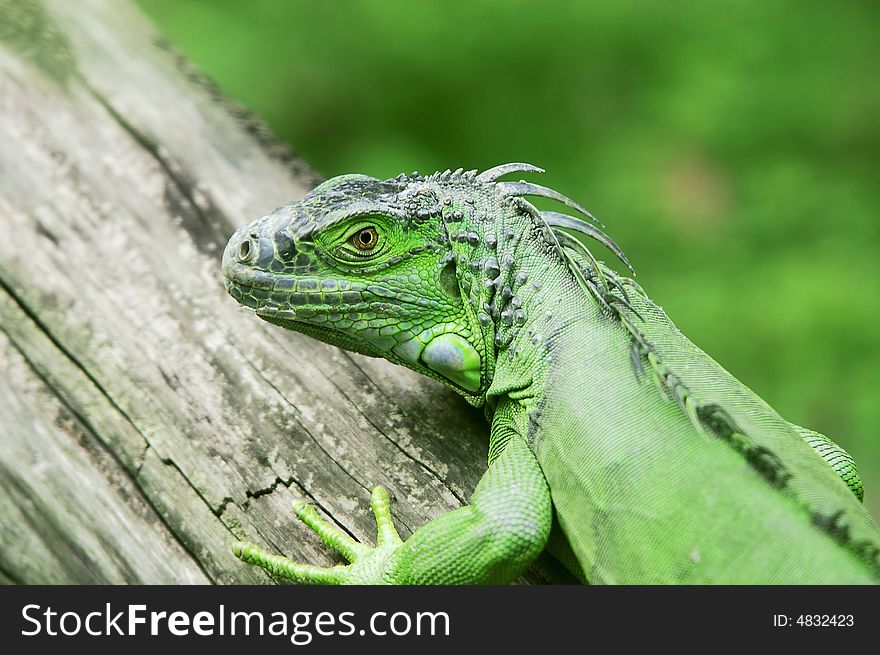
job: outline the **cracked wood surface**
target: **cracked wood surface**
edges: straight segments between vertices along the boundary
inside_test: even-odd
[[[465,501],[485,467],[487,427],[481,413],[435,382],[388,363],[355,355],[263,323],[225,295],[219,271],[221,250],[233,228],[305,193],[316,177],[168,47],[130,3],[114,0],[24,2],[0,0],[0,407],[0,581],[28,583],[234,583],[269,582],[268,576],[235,560],[228,547],[235,539],[248,539],[312,564],[331,564],[340,561],[289,514],[294,497],[304,496],[355,538],[373,542],[374,526],[367,499],[373,484],[388,487],[401,536]]]

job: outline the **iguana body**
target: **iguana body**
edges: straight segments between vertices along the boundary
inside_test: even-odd
[[[240,558],[302,583],[508,583],[522,573],[551,540],[549,548],[580,580],[596,583],[876,583],[880,574],[880,531],[860,504],[861,484],[850,457],[825,437],[792,425],[683,336],[638,285],[599,263],[569,229],[601,241],[626,261],[617,245],[587,221],[587,211],[554,191],[526,182],[498,182],[506,173],[541,170],[525,164],[509,164],[486,171],[403,176],[384,181],[364,176],[339,176],[234,234],[223,257],[228,292],[266,320],[357,352],[385,358],[437,378],[486,411],[491,423],[489,464],[468,505],[428,523],[402,543],[392,528],[385,492],[375,490],[372,503],[380,525],[376,550],[355,542],[321,520],[311,507],[297,506],[296,514],[353,564],[321,570],[271,555],[249,543],[235,546]],[[522,196],[552,197],[586,218],[539,211]]]

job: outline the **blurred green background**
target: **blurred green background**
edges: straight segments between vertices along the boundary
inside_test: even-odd
[[[264,118],[273,130],[325,176],[358,171],[385,178],[401,171],[488,167],[505,161],[528,161],[549,170],[541,181],[583,202],[599,216],[635,264],[639,280],[688,336],[790,419],[828,434],[853,453],[863,473],[869,509],[880,518],[880,37],[880,3],[842,0],[625,2],[410,1],[139,0],[160,29],[235,98]],[[254,207],[254,216],[272,208]]]

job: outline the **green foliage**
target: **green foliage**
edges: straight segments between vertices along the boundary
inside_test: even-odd
[[[862,470],[869,509],[880,516],[880,195],[880,39],[880,4],[849,0],[822,3],[809,0],[663,3],[647,0],[616,2],[378,2],[139,0],[161,29],[233,96],[264,117],[274,130],[326,176],[352,171],[387,177],[411,169],[483,168],[506,161],[528,161],[549,169],[541,181],[583,202],[601,218],[637,268],[639,280],[689,337],[792,421],[828,434],[851,452]],[[272,208],[254,207],[255,216]]]

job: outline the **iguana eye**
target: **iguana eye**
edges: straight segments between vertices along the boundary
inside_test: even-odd
[[[379,238],[377,231],[374,227],[367,227],[357,231],[348,239],[349,243],[359,250],[368,252],[373,250],[377,246]]]

